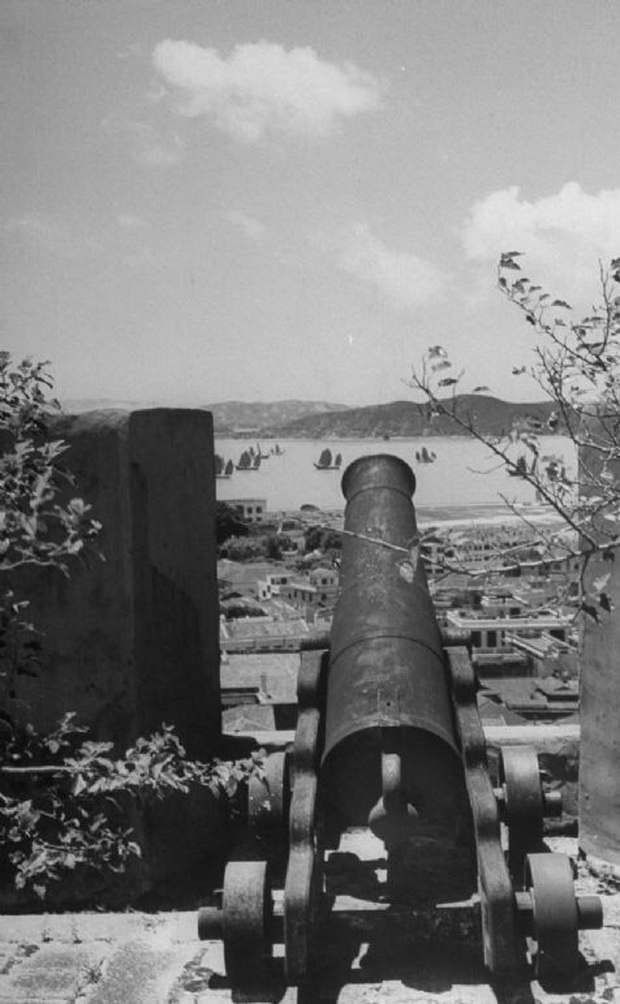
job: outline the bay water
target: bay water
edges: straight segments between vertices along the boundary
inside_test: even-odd
[[[385,453],[398,456],[411,466],[416,476],[417,484],[414,500],[417,508],[495,507],[504,504],[503,498],[522,506],[536,504],[535,489],[522,478],[509,476],[505,468],[487,445],[466,437],[407,439],[277,440],[282,455],[274,454],[276,440],[265,440],[260,443],[261,454],[269,454],[256,471],[234,471],[229,479],[216,479],[217,499],[223,501],[246,498],[264,499],[269,512],[296,510],[306,503],[327,510],[343,509],[344,503],[340,485],[342,474],[348,465],[360,456]],[[570,474],[576,466],[575,447],[569,439],[561,437],[542,437],[538,443],[541,457],[559,457]],[[242,451],[252,446],[256,452],[259,446],[254,439],[215,438],[215,453],[237,465]],[[317,470],[314,465],[325,447],[343,456],[341,470]],[[509,453],[512,460],[524,453],[529,466],[532,456],[521,443],[510,444]],[[424,447],[435,459],[428,464],[416,459],[416,454],[421,455]]]

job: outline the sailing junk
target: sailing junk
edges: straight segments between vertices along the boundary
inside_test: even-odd
[[[231,476],[233,469],[233,464],[231,460],[225,463],[223,458],[219,455],[215,453],[214,460],[214,469],[216,478],[228,478]]]
[[[337,454],[334,460],[332,460],[332,454],[330,449],[326,448],[321,453],[318,462],[314,463],[315,468],[321,470],[339,470],[342,463],[342,457],[340,453]]]
[[[239,462],[236,466],[236,470],[245,471],[259,470],[261,459],[257,454],[252,455],[251,448],[250,451],[246,450],[243,451],[240,457]]]
[[[436,459],[436,455],[433,451],[429,452],[425,446],[423,446],[421,451],[416,451],[415,458],[417,463],[432,463]]]

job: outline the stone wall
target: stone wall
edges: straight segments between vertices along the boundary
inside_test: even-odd
[[[190,755],[207,758],[216,750],[220,736],[218,615],[216,577],[215,502],[211,416],[206,412],[175,409],[159,409],[131,412],[97,412],[60,418],[52,433],[70,444],[65,461],[77,480],[73,490],[92,505],[92,516],[103,524],[99,545],[104,560],[91,556],[87,566],[76,563],[69,579],[54,571],[37,572],[29,581],[32,620],[44,633],[45,665],[40,680],[20,682],[18,714],[42,730],[50,727],[68,709],[76,712],[79,720],[91,726],[95,737],[125,745],[165,723],[174,724]]]
[[[584,570],[584,584],[591,595],[595,583],[609,577],[604,588],[611,600],[611,609],[604,609],[594,601],[598,622],[587,617],[583,619],[581,642],[580,711],[581,733],[579,803],[581,849],[591,858],[599,859],[615,867],[620,866],[620,666],[618,659],[620,648],[620,565],[617,548],[606,556],[598,553],[589,559]],[[581,446],[579,452],[581,494],[593,494],[588,484],[600,473],[605,452],[590,446]],[[612,534],[620,535],[620,523],[611,503],[588,524],[588,533],[598,541],[609,541]],[[608,416],[604,424],[594,416],[583,422],[582,438],[586,440],[588,435],[600,446],[607,446],[608,436],[617,441],[617,431]],[[613,462],[608,465],[608,473],[618,485],[620,478],[620,464]]]
[[[91,515],[103,525],[98,545],[104,560],[91,554],[87,563],[76,561],[69,578],[54,570],[39,569],[24,576],[18,590],[30,599],[29,617],[43,633],[43,666],[38,680],[21,677],[11,714],[42,732],[51,729],[66,711],[75,711],[78,723],[90,726],[91,738],[114,741],[119,752],[166,724],[172,724],[191,758],[208,759],[220,751],[219,627],[216,573],[215,494],[211,414],[197,410],[157,409],[132,412],[98,412],[62,417],[55,422],[51,435],[70,444],[64,459],[76,480],[66,497],[79,496],[92,505]],[[177,890],[209,874],[221,855],[227,839],[222,808],[206,788],[198,788],[185,798],[178,795],[133,811],[132,824],[145,855],[123,876],[93,875],[93,883],[65,881],[53,887],[47,905],[111,903],[121,906],[150,894],[156,904],[159,889]],[[17,905],[8,889],[8,906]]]

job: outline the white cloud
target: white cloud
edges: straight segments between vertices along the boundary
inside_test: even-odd
[[[103,120],[102,127],[110,133],[127,133],[131,138],[130,149],[132,158],[142,166],[157,169],[163,169],[175,166],[183,160],[185,151],[184,144],[180,136],[173,132],[160,132],[150,123],[137,119],[125,118],[112,115]]]
[[[204,115],[217,127],[241,142],[252,143],[271,133],[289,133],[313,137],[326,134],[338,121],[379,107],[382,86],[376,78],[349,62],[337,65],[321,60],[310,47],[287,50],[278,44],[265,41],[236,45],[229,57],[222,57],[217,50],[186,41],[164,40],[155,47],[153,54],[154,66],[168,84],[177,90],[183,100],[178,111],[189,117]]]
[[[234,225],[240,229],[250,240],[257,242],[261,240],[266,234],[266,227],[261,221],[239,210],[231,210],[227,215],[227,219]]]
[[[97,250],[98,243],[84,228],[55,214],[39,212],[32,212],[21,217],[8,220],[5,225],[6,232],[16,236],[30,246],[42,250],[67,258],[80,258]]]
[[[441,272],[436,266],[412,253],[391,250],[373,234],[367,224],[359,223],[342,232],[338,240],[339,250],[338,261],[339,267],[373,285],[397,308],[412,308],[428,302],[439,292],[443,283]]]
[[[597,195],[588,195],[575,181],[567,184],[556,194],[531,201],[522,200],[519,187],[512,187],[492,193],[472,207],[463,227],[463,244],[467,257],[481,263],[496,263],[502,251],[519,250],[527,256],[523,263],[530,278],[549,288],[550,292],[577,301],[595,297],[598,283],[598,260],[605,262],[620,254],[620,189],[602,190]]]

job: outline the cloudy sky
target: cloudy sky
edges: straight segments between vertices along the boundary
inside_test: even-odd
[[[509,400],[541,396],[510,371],[530,358],[533,334],[495,289],[497,256],[503,249],[527,252],[527,274],[562,298],[588,306],[596,296],[597,260],[620,254],[620,132],[617,99],[620,5],[613,0],[254,0],[0,0],[0,56],[2,183],[0,190],[0,347],[52,361],[59,396],[195,404],[233,399],[268,400],[296,397],[365,405],[409,396],[406,380],[427,346],[443,344],[464,373],[463,390],[482,383]]]

